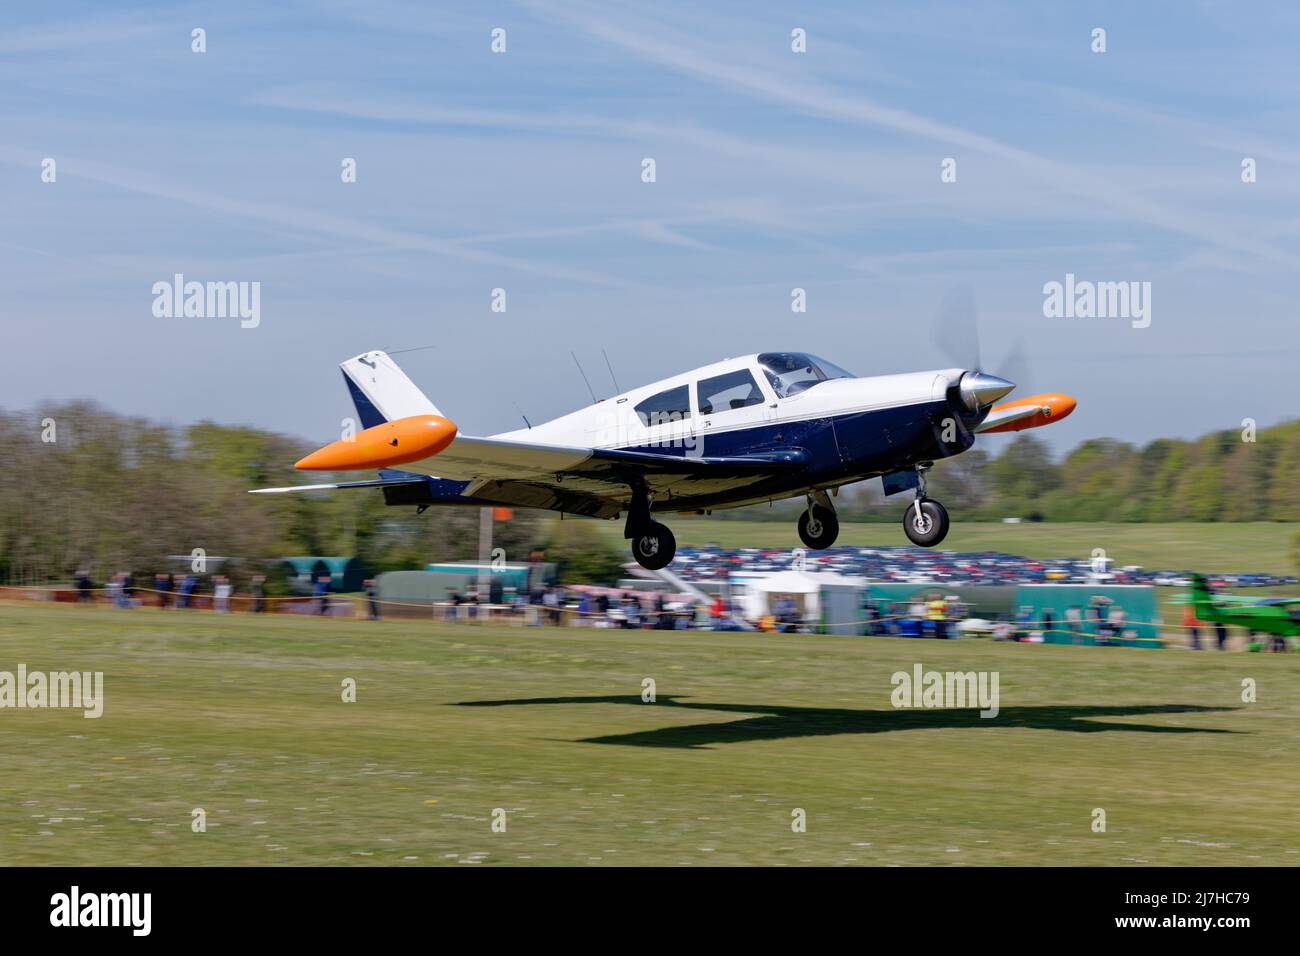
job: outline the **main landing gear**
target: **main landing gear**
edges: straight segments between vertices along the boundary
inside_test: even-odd
[[[648,570],[659,570],[667,566],[674,559],[676,547],[675,537],[668,527],[652,520],[650,513],[650,497],[645,487],[634,487],[625,525],[624,537],[631,540],[632,553],[637,563]]]
[[[822,549],[830,547],[837,538],[839,529],[838,518],[824,491],[809,496],[808,507],[798,518],[798,529],[799,537],[806,546],[812,549]]]
[[[675,538],[668,526],[651,521],[642,533],[632,538],[632,552],[635,559],[641,566],[649,570],[658,570],[667,566],[675,555]]]
[[[926,497],[926,485],[925,474],[930,465],[918,465],[917,470],[919,480],[914,501],[908,508],[903,517],[904,531],[909,540],[918,546],[933,547],[939,544],[947,535],[950,523],[947,511],[941,504]]]

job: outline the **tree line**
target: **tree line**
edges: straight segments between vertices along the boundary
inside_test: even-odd
[[[1193,440],[1158,439],[1141,446],[1106,438],[1086,440],[1057,460],[1043,441],[1027,431],[1019,434],[994,456],[979,448],[936,464],[929,481],[929,493],[967,521],[1019,519],[1061,522],[1231,522],[1300,520],[1300,421],[1289,421],[1251,433],[1235,430],[1213,432]],[[845,510],[858,520],[898,520],[897,498],[886,501],[879,493],[879,482],[868,482]]]
[[[286,555],[357,555],[372,572],[421,566],[432,561],[476,558],[479,512],[473,508],[434,508],[417,518],[411,508],[387,508],[376,489],[250,496],[249,488],[306,483],[291,464],[314,447],[298,439],[258,429],[205,422],[179,427],[113,413],[92,403],[74,402],[35,412],[0,412],[0,584],[37,584],[67,580],[84,568],[97,583],[129,570],[143,583],[156,573],[184,570],[171,556],[203,553],[229,559],[220,571],[239,583]],[[1259,430],[1252,443],[1236,431],[1216,432],[1192,441],[1161,439],[1139,446],[1102,438],[1086,441],[1058,460],[1033,434],[1021,433],[995,456],[978,449],[935,465],[929,491],[965,520],[1128,521],[1300,521],[1300,420]],[[495,523],[494,542],[512,562],[544,548],[598,579],[617,575],[621,556],[584,520],[561,521],[519,509],[510,520]],[[902,497],[884,500],[876,480],[843,490],[836,503],[844,520],[897,521]],[[800,503],[773,509],[758,507],[716,513],[718,517],[785,519]]]
[[[447,507],[415,519],[412,508],[388,508],[376,488],[269,495],[248,495],[249,489],[355,478],[295,472],[291,464],[315,447],[304,441],[259,429],[202,422],[181,428],[112,413],[92,403],[76,402],[32,413],[0,413],[0,445],[6,460],[0,471],[0,583],[27,585],[67,580],[84,569],[97,584],[128,570],[144,585],[158,572],[183,573],[190,563],[171,559],[201,550],[208,560],[225,557],[219,571],[242,584],[253,574],[275,572],[277,559],[293,555],[356,555],[371,572],[421,567],[430,562],[477,557],[479,509]],[[512,520],[496,523],[494,541],[513,560],[525,559],[531,550],[544,545],[548,525],[533,513],[516,511]]]

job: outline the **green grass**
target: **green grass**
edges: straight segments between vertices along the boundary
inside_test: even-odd
[[[1300,523],[1179,523],[1157,524],[1115,523],[1026,523],[1016,524],[963,522],[956,518],[941,549],[956,551],[996,550],[1038,558],[1091,557],[1094,548],[1103,548],[1119,567],[1132,564],[1154,569],[1194,569],[1212,573],[1251,572],[1295,574],[1297,570],[1291,550]],[[672,516],[667,519],[680,545],[696,546],[713,543],[728,547],[793,548],[800,546],[794,522],[779,522]],[[901,510],[898,524],[844,523],[836,544],[866,546],[902,546],[908,543],[901,529]],[[599,522],[601,530],[622,547],[621,523]]]
[[[14,604],[0,605],[0,670],[103,670],[106,710],[98,721],[67,710],[0,710],[0,865],[33,864],[943,864],[1300,864],[1299,660],[1291,655],[1228,654],[826,637],[781,637],[362,622]],[[969,711],[892,710],[890,675],[917,662],[938,670],[992,670],[1000,673],[1002,715],[983,721]],[[1241,681],[1258,681],[1259,702],[1241,703]],[[339,700],[345,676],[359,684],[356,704]],[[638,700],[646,676],[657,681],[657,703]],[[207,811],[207,833],[190,832],[194,807]],[[506,833],[490,831],[492,809],[508,811]],[[807,833],[791,832],[792,809],[807,811]],[[1107,811],[1108,832],[1091,832],[1093,808]]]

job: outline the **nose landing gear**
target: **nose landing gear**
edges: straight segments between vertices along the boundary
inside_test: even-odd
[[[916,491],[916,497],[903,516],[904,531],[909,540],[918,546],[927,547],[934,547],[944,540],[948,532],[950,523],[947,511],[941,504],[926,497],[926,485],[925,474],[930,465],[918,465],[917,470],[919,481]]]

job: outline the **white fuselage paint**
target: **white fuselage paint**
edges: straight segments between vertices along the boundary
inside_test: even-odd
[[[831,417],[942,400],[948,388],[960,379],[963,369],[946,369],[827,381],[784,399],[778,399],[754,354],[708,365],[640,387],[533,427],[490,436],[495,439],[553,445],[604,448],[642,447],[673,438],[674,432],[703,439],[707,456],[707,435],[771,423],[776,424]],[[696,388],[699,381],[742,368],[750,369],[764,396],[763,404],[700,415]],[[689,387],[691,415],[687,421],[645,426],[634,411],[637,404],[663,391],[684,385]]]

